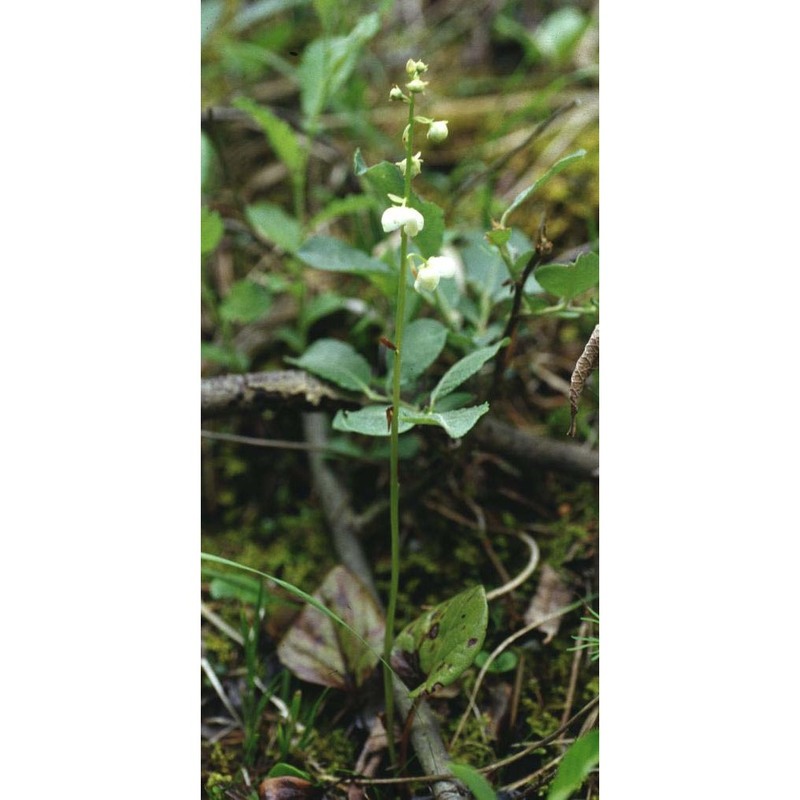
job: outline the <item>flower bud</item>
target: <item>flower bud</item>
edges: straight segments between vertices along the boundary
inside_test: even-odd
[[[412,93],[420,93],[424,92],[425,88],[429,82],[423,81],[418,77],[413,79],[408,83],[406,84],[406,88]]]
[[[448,135],[447,120],[433,121],[429,126],[427,134],[427,139],[434,143],[439,143],[444,141]]]
[[[405,95],[399,87],[400,86],[394,86],[390,92],[390,101],[402,101],[406,99]]]

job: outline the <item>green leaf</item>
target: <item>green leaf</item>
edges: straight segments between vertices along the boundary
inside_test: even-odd
[[[294,217],[290,216],[279,206],[266,202],[262,202],[245,207],[245,217],[260,236],[290,253],[296,253],[302,242],[302,227]]]
[[[279,159],[285,164],[294,179],[298,179],[305,167],[305,152],[298,141],[296,134],[290,125],[275,115],[268,109],[257,104],[248,98],[240,97],[233,100],[233,106],[251,115],[261,128]]]
[[[547,795],[547,800],[566,800],[580,788],[585,778],[599,762],[599,731],[592,730],[575,741],[566,752],[558,768],[556,775]]]
[[[353,274],[390,274],[390,268],[383,262],[370,256],[338,239],[324,236],[316,236],[308,239],[298,251],[297,256],[308,265],[318,269]]]
[[[498,229],[487,232],[485,236],[488,241],[495,246],[499,247],[507,244],[511,236],[512,230],[508,228]]]
[[[202,207],[201,210],[201,256],[214,250],[221,240],[224,230],[223,222],[218,212]]]
[[[331,98],[341,89],[356,67],[363,45],[376,34],[380,27],[380,15],[376,12],[361,17],[354,29],[345,37],[320,37],[311,42],[304,51],[302,61],[296,74],[301,86],[301,105],[305,119],[315,119],[326,106]]]
[[[311,325],[320,319],[330,314],[347,308],[349,299],[332,292],[325,292],[317,295],[304,304],[300,312],[299,321],[300,327],[307,332]]]
[[[261,285],[246,279],[235,282],[221,304],[219,310],[221,318],[227,321],[246,324],[257,320],[265,315],[271,306],[271,296],[267,289]]]
[[[334,418],[332,425],[335,430],[352,432],[370,436],[388,437],[391,433],[387,421],[387,408],[392,407],[388,400],[386,405],[380,406],[368,406],[356,411],[339,410]],[[401,434],[413,428],[413,423],[407,422],[404,415],[404,409],[402,409],[398,423],[398,430]]]
[[[401,386],[413,383],[438,357],[445,345],[447,337],[447,328],[438,321],[427,318],[415,320],[408,324],[404,331],[403,342]],[[386,385],[391,386],[394,363],[392,359]]]
[[[357,195],[349,195],[343,198],[334,199],[328,203],[325,207],[310,220],[308,227],[314,229],[323,222],[346,215],[351,215],[370,210],[377,210],[377,205],[376,200],[372,197],[362,194]]]
[[[431,609],[409,625],[399,634],[395,642],[392,657],[392,665],[403,676],[409,676],[418,667],[424,681],[409,693],[414,698],[423,692],[428,693],[451,684],[472,664],[484,641],[488,620],[488,609],[484,587],[479,585],[461,593]]]
[[[371,372],[369,364],[350,344],[333,339],[321,339],[314,342],[308,350],[299,358],[286,357],[286,361],[352,391],[368,391]]]
[[[501,653],[497,658],[492,661],[487,671],[490,673],[501,673],[508,672],[516,668],[518,662],[518,658],[512,651],[506,650]],[[475,665],[481,669],[487,661],[490,655],[488,651],[483,650],[475,657]]]
[[[310,774],[299,769],[285,762],[278,762],[270,769],[267,775],[268,778],[281,777],[289,776],[299,778],[313,783],[313,778]]]
[[[538,27],[532,37],[535,45],[543,57],[555,62],[563,62],[569,57],[589,23],[589,19],[578,9],[573,6],[566,6],[551,13]]]
[[[477,800],[497,800],[497,796],[491,786],[483,775],[470,765],[454,763],[452,761],[448,766],[451,773],[469,789]]]
[[[562,158],[558,161],[528,188],[520,192],[509,207],[501,217],[500,225],[504,227],[509,216],[526,200],[537,190],[553,177],[574,162],[582,158],[586,155],[586,150],[581,149]]]
[[[549,264],[539,267],[535,272],[536,279],[541,287],[555,296],[570,300],[579,294],[598,285],[599,281],[599,256],[595,253],[591,252],[582,254],[573,264]]]
[[[434,408],[437,399],[446,395],[462,384],[475,373],[504,346],[509,343],[510,339],[506,338],[493,345],[481,348],[466,356],[451,367],[443,376],[431,394],[430,407]]]
[[[232,370],[234,371],[243,372],[247,370],[250,363],[247,356],[237,351],[231,347],[220,345],[209,342],[203,342],[201,345],[201,358]]]
[[[462,438],[489,409],[489,404],[486,402],[478,406],[436,413],[418,413],[402,410],[400,419],[414,424],[435,425],[444,428],[451,438]]]
[[[375,600],[354,574],[341,565],[331,570],[313,596],[317,601],[342,619],[346,626],[345,630],[337,630],[332,619],[315,605],[307,605],[279,643],[277,653],[280,661],[298,677],[311,683],[343,689],[361,686],[377,664],[384,636],[384,623],[382,614]]]

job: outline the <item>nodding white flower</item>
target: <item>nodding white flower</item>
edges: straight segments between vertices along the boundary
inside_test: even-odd
[[[389,233],[398,229],[402,226],[406,234],[411,237],[416,236],[424,227],[424,218],[422,214],[415,209],[404,206],[392,206],[384,211],[381,220],[381,222],[384,232]]]
[[[412,178],[419,174],[421,170],[421,164],[423,161],[421,158],[421,151],[412,157],[411,162],[411,176]],[[402,161],[395,163],[400,169],[404,176],[405,175],[406,169],[406,163],[407,159],[403,159]]]
[[[427,134],[427,139],[435,143],[439,143],[445,140],[448,135],[447,120],[433,121],[429,126]]]
[[[422,290],[433,291],[437,288],[439,282],[442,277],[450,278],[455,276],[457,269],[456,262],[451,258],[447,256],[435,256],[428,258],[426,264],[420,268],[417,274],[414,285],[414,289],[418,292]]]
[[[390,92],[390,100],[395,101],[401,101],[407,99],[399,87],[395,85]]]

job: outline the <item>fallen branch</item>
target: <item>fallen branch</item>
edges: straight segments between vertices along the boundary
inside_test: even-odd
[[[292,405],[305,409],[358,408],[358,404],[346,398],[330,386],[301,370],[286,370],[243,374],[234,374],[202,379],[201,384],[201,413],[203,417],[217,416],[233,412],[260,410],[270,407]]]
[[[596,451],[589,450],[580,445],[531,434],[490,417],[485,417],[474,430],[475,439],[483,447],[534,467],[567,473],[582,478],[597,478],[599,474],[599,457]]]

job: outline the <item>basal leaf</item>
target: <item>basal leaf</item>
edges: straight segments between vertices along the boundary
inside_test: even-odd
[[[202,207],[201,210],[201,256],[214,250],[217,246],[222,237],[224,229],[222,220],[218,212]]]
[[[354,574],[341,565],[330,571],[313,597],[345,622],[346,628],[335,625],[331,618],[312,605],[306,606],[279,644],[277,652],[281,662],[297,676],[312,683],[344,689],[361,686],[378,662],[384,635],[384,624],[382,614],[375,601]]]
[[[368,406],[356,411],[339,410],[334,418],[332,425],[335,430],[346,431],[370,436],[387,437],[390,433],[389,425],[387,421],[387,408],[392,407],[388,401],[386,405],[378,406]],[[405,419],[405,410],[401,409],[400,418],[398,422],[398,429],[401,434],[413,428],[413,424]]]
[[[338,239],[324,236],[313,236],[306,241],[296,254],[305,263],[317,269],[354,274],[390,274],[390,268],[383,262],[370,256]]]
[[[484,587],[479,585],[461,593],[431,609],[405,628],[396,639],[392,655],[392,666],[405,678],[415,678],[423,681],[409,693],[412,698],[424,692],[428,694],[453,683],[473,662],[484,641],[488,620],[488,609]]]
[[[462,438],[489,409],[489,404],[486,402],[478,406],[436,413],[418,413],[406,412],[401,415],[401,420],[416,424],[429,425],[436,425],[443,428],[451,438]]]
[[[500,348],[506,345],[510,340],[506,338],[493,345],[481,348],[466,356],[451,367],[443,376],[431,394],[431,408],[434,408],[437,398],[445,396],[463,383],[474,374],[479,371],[482,366],[498,352]]]
[[[296,253],[302,243],[302,227],[295,218],[290,216],[279,206],[267,202],[263,202],[245,207],[245,216],[248,221],[261,236],[277,245],[287,252]]]
[[[599,762],[599,731],[595,729],[587,733],[575,741],[566,752],[559,766],[555,777],[547,795],[547,800],[568,800],[581,786],[585,778],[589,773]]]
[[[551,294],[569,300],[581,293],[598,285],[599,281],[599,257],[595,252],[581,254],[576,261],[571,264],[549,264],[539,267],[535,272],[536,279],[541,287]]]
[[[298,358],[286,357],[286,361],[352,391],[367,391],[371,372],[369,364],[350,344],[333,339],[321,339],[314,342],[304,354]]]

